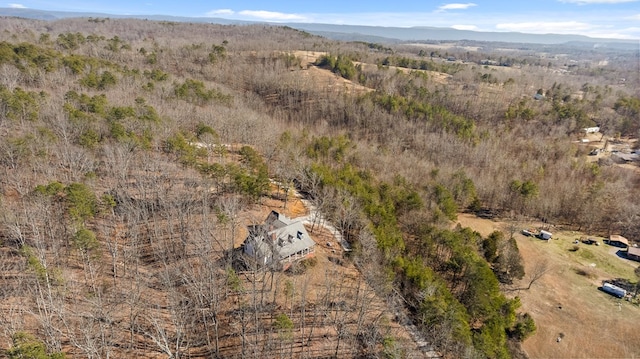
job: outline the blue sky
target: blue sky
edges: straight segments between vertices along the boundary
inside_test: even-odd
[[[640,39],[640,0],[537,0],[485,1],[481,0],[465,1],[382,1],[378,0],[360,1],[331,0],[311,1],[300,0],[292,1],[223,0],[215,1],[121,0],[99,1],[95,0],[17,1],[10,3],[0,3],[0,7],[9,7],[64,11],[99,12],[121,15],[167,15],[197,17],[217,17],[240,20],[280,22],[298,22],[405,27],[418,26],[450,27],[461,29],[483,31],[516,31],[528,33],[550,33],[579,34],[596,37],[631,39]]]

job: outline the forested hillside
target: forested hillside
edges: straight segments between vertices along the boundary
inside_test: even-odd
[[[260,25],[242,26],[86,18],[49,22],[2,17],[0,27],[0,355],[15,358],[199,357],[250,358],[279,357],[401,358],[435,354],[444,357],[496,358],[523,357],[518,344],[536,331],[533,317],[520,311],[519,297],[505,296],[501,288],[526,275],[514,236],[497,231],[486,237],[454,224],[460,211],[519,219],[532,218],[578,230],[640,237],[640,180],[637,164],[617,164],[609,156],[589,157],[591,149],[616,142],[633,150],[640,131],[639,79],[633,78],[634,54],[581,50],[580,58],[520,51],[508,56],[501,51],[410,44],[392,45],[332,41],[286,27]],[[295,188],[337,229],[353,250],[303,262],[287,273],[256,268],[242,261],[240,245],[246,225],[261,222],[271,206],[290,212]],[[582,128],[600,126],[602,143],[584,145]],[[320,246],[328,240],[314,232]]]

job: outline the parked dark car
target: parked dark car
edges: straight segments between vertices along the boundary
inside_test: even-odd
[[[523,229],[521,233],[526,236],[535,236],[533,235],[535,234],[530,231],[526,229]]]

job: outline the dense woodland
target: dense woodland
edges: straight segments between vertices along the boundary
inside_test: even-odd
[[[513,233],[496,232],[485,238],[468,228],[453,227],[458,213],[466,211],[515,219],[536,218],[554,225],[606,234],[640,237],[640,185],[637,167],[619,166],[610,160],[588,161],[588,149],[578,144],[582,128],[600,125],[603,137],[619,140],[636,139],[640,133],[640,101],[636,54],[595,49],[558,54],[527,51],[444,49],[424,44],[376,44],[332,41],[290,28],[261,25],[223,25],[103,19],[69,19],[52,22],[7,18],[0,20],[0,206],[0,355],[12,358],[204,357],[245,358],[283,357],[398,358],[420,356],[407,342],[419,340],[443,357],[494,358],[522,357],[518,343],[535,332],[535,319],[519,310],[519,298],[505,296],[503,288],[526,275]],[[333,268],[318,269],[305,262],[295,274],[240,268],[235,240],[249,214],[274,193],[272,183],[299,190],[334,224],[354,249]],[[314,67],[359,87],[331,86],[307,74]],[[324,273],[323,284],[311,291],[306,272]],[[309,66],[294,51],[321,53]],[[358,274],[342,281],[344,262],[355,266]],[[400,335],[399,326],[416,328],[413,339]],[[482,65],[481,61],[494,61],[504,66]]]

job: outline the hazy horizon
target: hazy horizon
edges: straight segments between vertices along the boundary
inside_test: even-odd
[[[428,3],[412,1],[403,4],[399,10],[396,3],[355,1],[346,3],[330,0],[321,3],[305,2],[275,2],[268,4],[253,0],[217,1],[214,5],[205,1],[192,1],[185,5],[163,0],[140,3],[120,0],[84,2],[63,0],[53,3],[36,0],[5,4],[7,8],[51,11],[104,13],[123,16],[151,16],[158,15],[203,18],[218,18],[240,21],[263,21],[277,23],[295,23],[380,26],[385,27],[435,27],[484,32],[518,32],[530,34],[549,34],[580,35],[597,38],[640,40],[640,5],[637,0],[544,0],[535,2],[491,1],[481,1],[453,3]]]

